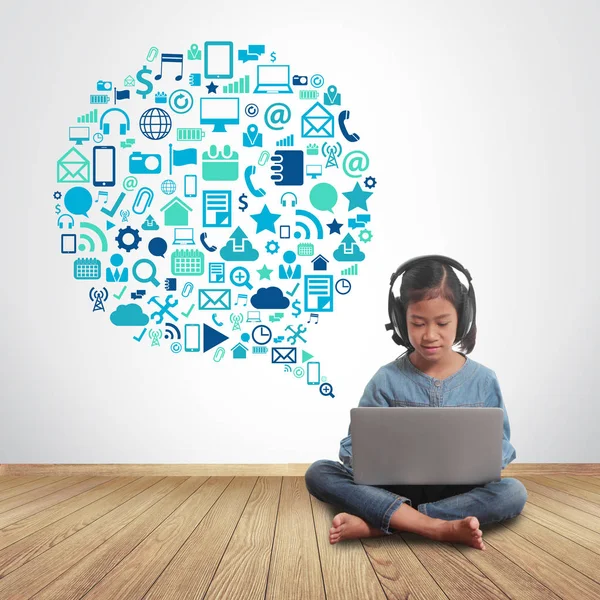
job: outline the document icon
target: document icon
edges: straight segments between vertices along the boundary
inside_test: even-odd
[[[211,191],[203,191],[203,227],[231,227],[232,214],[231,197],[231,191],[215,190]]]
[[[333,312],[333,275],[304,275],[304,311],[309,312]]]

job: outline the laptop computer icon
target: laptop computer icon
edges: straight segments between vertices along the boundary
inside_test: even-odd
[[[257,86],[253,93],[293,93],[289,83],[289,65],[257,65]]]
[[[194,237],[194,229],[190,227],[175,227],[174,232],[174,236],[173,245],[190,245],[195,244]]]
[[[260,313],[260,311],[254,311],[250,310],[248,311],[247,312],[247,317],[246,321],[249,322],[261,322]]]

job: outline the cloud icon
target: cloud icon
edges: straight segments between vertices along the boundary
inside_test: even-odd
[[[282,290],[274,286],[264,288],[260,288],[251,298],[251,303],[254,308],[261,309],[284,309],[289,307],[290,302],[288,298],[284,297]]]
[[[360,249],[353,237],[349,234],[347,234],[338,247],[333,253],[333,258],[338,261],[343,262],[345,261],[350,262],[357,262],[365,259],[365,254]]]
[[[113,324],[117,326],[145,326],[149,321],[149,317],[144,314],[140,306],[134,303],[131,303],[126,305],[119,305],[115,311],[110,315],[110,319]]]
[[[239,226],[231,235],[227,243],[220,249],[219,253],[224,260],[231,261],[254,261],[258,259],[259,254],[258,250],[254,249],[250,241],[247,236]],[[238,250],[234,250],[234,244],[237,249]]]

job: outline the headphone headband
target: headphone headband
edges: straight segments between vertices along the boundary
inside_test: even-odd
[[[404,313],[404,308],[399,298],[395,297],[393,293],[393,286],[398,277],[416,265],[426,260],[436,260],[446,264],[462,272],[467,278],[469,287],[460,312],[456,339],[460,340],[464,338],[474,322],[476,313],[475,298],[471,275],[468,270],[457,261],[449,257],[441,255],[422,255],[406,261],[391,275],[388,302],[388,311],[391,322],[385,325],[386,330],[393,330],[392,340],[397,344],[411,349],[412,345],[409,340]]]

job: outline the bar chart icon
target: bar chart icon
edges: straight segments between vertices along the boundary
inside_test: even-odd
[[[88,113],[81,116],[77,117],[77,122],[80,123],[97,123],[98,121],[98,111],[97,109],[93,109]]]
[[[295,135],[291,134],[286,137],[276,142],[276,146],[280,147],[283,146],[287,147],[289,146],[293,146],[294,144],[294,136]]]
[[[357,275],[358,273],[358,264],[355,264],[350,267],[342,270],[341,274],[344,275]]]
[[[223,93],[228,94],[232,93],[235,94],[250,93],[250,79],[249,75],[247,75],[237,81],[227,85],[223,86]]]

